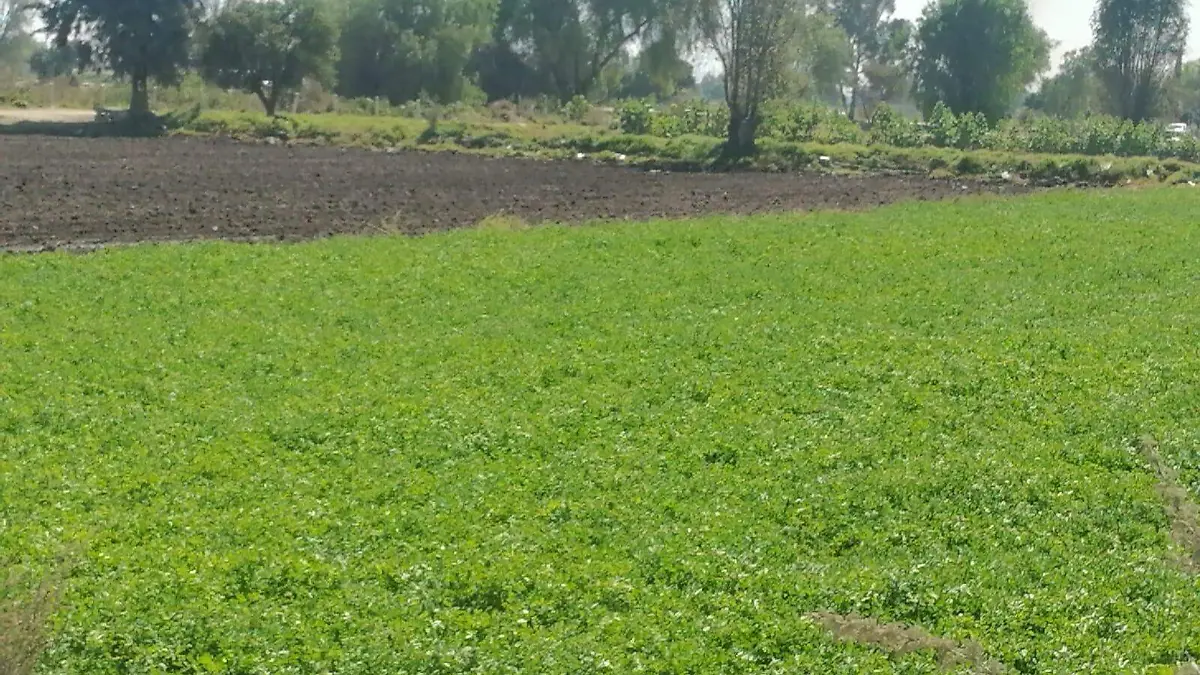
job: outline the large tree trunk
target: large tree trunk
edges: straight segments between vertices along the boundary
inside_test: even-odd
[[[136,119],[143,119],[148,118],[151,114],[149,99],[149,80],[148,76],[144,70],[140,69],[131,76],[131,89],[132,89],[129,112],[130,117]]]
[[[757,121],[754,114],[746,113],[731,105],[725,152],[727,158],[733,159],[751,156],[756,152]]]

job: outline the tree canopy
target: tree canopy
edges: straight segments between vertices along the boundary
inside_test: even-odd
[[[332,78],[337,29],[326,8],[317,0],[262,0],[237,4],[224,10],[214,18],[209,26],[201,60],[201,73],[208,80],[226,88],[238,89],[257,95],[267,114],[274,116],[281,98],[300,87],[306,77],[328,84]]]
[[[517,60],[539,81],[541,88],[565,100],[577,95],[589,95],[602,80],[605,70],[616,63],[641,41],[645,44],[655,44],[663,31],[669,31],[673,20],[687,9],[685,0],[501,0],[493,39],[499,47]]]
[[[878,98],[882,100],[892,97],[901,89],[901,81],[908,75],[904,60],[913,29],[908,21],[892,18],[895,11],[895,0],[834,0],[831,10],[847,36],[850,52],[847,69],[850,95],[846,105],[847,113],[852,117],[856,116],[867,87]]]
[[[1114,114],[1134,120],[1144,120],[1153,116],[1164,95],[1167,80],[1181,68],[1189,27],[1186,3],[1182,0],[1099,0],[1092,20],[1094,37],[1092,52]]]
[[[0,0],[0,72],[24,70],[30,57],[36,49],[37,44],[32,34],[31,17],[25,3],[20,0]]]
[[[1042,81],[1037,91],[1026,100],[1026,105],[1030,108],[1055,117],[1072,118],[1103,109],[1102,87],[1096,73],[1096,62],[1089,48],[1067,53],[1059,70],[1055,75]]]
[[[340,43],[341,55],[337,65],[338,93],[350,97],[381,97],[398,104],[424,95],[443,103],[461,99],[468,82],[466,68],[475,49],[487,39],[496,9],[496,0],[352,0]]]
[[[87,63],[106,66],[117,76],[129,79],[132,90],[130,112],[135,116],[149,115],[149,83],[153,80],[163,84],[178,83],[183,67],[188,63],[191,32],[199,7],[199,0],[41,0],[37,6],[46,27],[60,48],[74,42],[79,45],[81,59]]]
[[[921,105],[927,114],[941,101],[955,113],[979,113],[993,121],[1009,113],[1021,99],[1026,88],[1048,69],[1051,44],[1046,34],[1035,26],[1024,0],[938,0],[927,7],[918,25],[919,45],[916,64],[917,92]]]
[[[150,84],[173,86],[190,67],[217,86],[253,93],[272,115],[290,92],[318,83],[342,97],[385,99],[396,105],[421,98],[443,103],[539,99],[539,104],[631,98],[724,100],[730,112],[726,149],[732,156],[752,152],[763,105],[770,99],[806,99],[838,107],[851,119],[870,119],[881,102],[929,116],[939,104],[956,114],[975,113],[993,122],[1021,106],[1051,115],[1069,117],[1104,111],[1136,120],[1164,117],[1200,119],[1200,68],[1182,64],[1188,26],[1185,0],[1096,0],[1093,45],[1067,55],[1059,71],[1039,82],[1048,69],[1051,43],[1030,17],[1029,0],[930,0],[917,24],[897,18],[895,0],[31,0],[55,46],[41,49],[31,35],[34,12],[25,10],[27,0],[0,0],[0,69],[50,77],[90,66],[126,79],[132,84],[131,112],[148,113]]]

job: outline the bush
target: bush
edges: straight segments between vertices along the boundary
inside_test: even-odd
[[[919,126],[910,120],[906,119],[887,104],[879,105],[872,115],[870,123],[870,143],[905,148],[920,147],[924,142]]]
[[[568,120],[578,123],[581,123],[586,120],[592,108],[591,103],[583,96],[577,95],[563,106],[563,113]]]
[[[654,110],[649,102],[641,100],[630,100],[619,105],[617,109],[617,118],[620,131],[627,134],[644,135],[650,133],[653,124]]]

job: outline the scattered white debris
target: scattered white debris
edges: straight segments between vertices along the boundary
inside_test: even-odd
[[[1155,171],[1152,169],[1147,169],[1146,172],[1146,176],[1149,178],[1153,178],[1155,175]]]
[[[627,156],[625,154],[617,153],[615,158],[619,161],[623,162],[627,160]]]
[[[578,160],[582,160],[586,158],[586,155],[581,152],[576,154],[575,158]]]
[[[1007,180],[1011,180],[1012,178],[1012,174],[1008,171],[1003,171],[1001,174],[1002,179]]]

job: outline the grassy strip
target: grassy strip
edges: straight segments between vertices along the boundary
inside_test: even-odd
[[[341,238],[295,245],[198,244],[0,258],[0,367],[0,564],[47,570],[63,548],[80,550],[41,672],[410,673],[528,672],[787,673],[939,672],[938,645],[970,645],[1012,673],[1165,672],[1200,655],[1200,599],[1195,578],[1178,569],[1157,477],[1130,441],[1148,433],[1183,491],[1200,491],[1197,333],[1200,329],[1198,194],[1188,188],[1157,188],[899,205],[878,211],[573,227],[489,227],[423,237]],[[813,615],[868,616],[880,626],[920,626],[932,646],[898,654],[831,634]]]
[[[709,170],[717,166],[722,142],[712,137],[686,136],[671,139],[603,132],[581,125],[450,121],[431,126],[425,120],[347,115],[300,115],[278,120],[247,113],[207,112],[181,126],[184,133],[220,134],[249,139],[273,139],[381,148],[455,149],[504,155],[565,159],[583,155],[596,160],[675,170]],[[1186,182],[1200,178],[1200,165],[1169,159],[1047,155],[927,148],[906,149],[887,146],[831,145],[792,143],[764,139],[757,156],[743,163],[740,168],[773,171],[830,170],[909,173],[1033,181],[1039,184],[1081,183],[1110,185],[1128,181]]]

